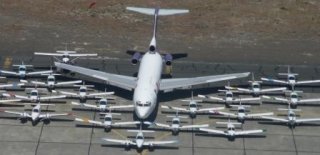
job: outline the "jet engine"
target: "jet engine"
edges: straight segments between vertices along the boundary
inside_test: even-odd
[[[141,57],[141,53],[137,52],[133,54],[131,61],[132,64],[135,65],[140,61]]]
[[[165,64],[168,66],[171,66],[172,64],[173,56],[170,54],[166,54],[164,57]]]

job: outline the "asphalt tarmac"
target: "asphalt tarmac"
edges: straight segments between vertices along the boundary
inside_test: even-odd
[[[41,122],[33,127],[30,122],[22,124],[12,115],[0,113],[0,146],[1,154],[50,155],[54,155],[61,154],[66,155],[70,154],[85,155],[92,154],[96,155],[101,154],[137,154],[135,148],[127,151],[114,145],[102,141],[101,138],[108,137],[121,139],[125,139],[129,136],[134,136],[134,133],[127,133],[125,129],[115,129],[108,133],[102,129],[88,124],[73,122],[71,117],[59,117],[59,119],[52,120],[50,124],[46,125]],[[258,154],[265,155],[274,154],[283,155],[288,154],[311,155],[320,153],[320,148],[317,146],[320,141],[319,124],[301,126],[291,129],[286,126],[265,124],[255,120],[247,120],[242,128],[247,129],[267,129],[266,136],[238,138],[233,141],[229,141],[225,138],[212,135],[202,135],[193,131],[182,132],[177,136],[172,136],[170,131],[156,131],[155,133],[147,134],[148,137],[154,137],[155,140],[179,140],[178,144],[171,145],[168,147],[156,149],[152,152],[145,150],[141,154],[181,154],[186,155],[237,154],[254,155]],[[257,80],[262,76],[271,77],[276,77],[278,72],[286,72],[288,66],[268,65],[257,65],[231,64],[204,62],[181,61],[174,62],[172,77],[191,77],[207,75],[242,72],[254,72]],[[77,65],[98,69],[109,72],[127,75],[134,75],[138,67],[130,64],[129,59],[108,58],[108,59],[96,58],[98,59],[80,59]],[[27,64],[33,64],[37,70],[41,69],[50,68],[51,58],[41,57],[24,57],[14,56],[14,57],[1,57],[1,68],[7,69],[11,69],[11,65],[18,63],[22,60]],[[80,107],[76,107],[70,104],[70,100],[65,104],[43,107],[56,112],[73,112],[76,116],[84,117],[96,120],[101,120],[97,112]],[[160,105],[167,104],[178,106],[185,104],[179,100],[190,98],[191,90],[178,90],[173,92],[165,94],[160,94]],[[292,70],[299,73],[299,79],[304,80],[320,78],[317,66],[292,66]],[[107,86],[108,91],[115,91],[116,105],[120,105],[131,104],[132,93],[111,86]],[[208,115],[200,115],[193,119],[185,119],[186,124],[202,124],[209,123],[211,128],[216,127],[215,121],[226,121],[229,119],[219,117],[209,118]],[[193,88],[194,95],[201,94],[216,95],[219,88],[226,84],[226,81]],[[277,114],[286,114],[277,110],[277,108],[286,108],[286,105],[268,104],[262,104],[261,106],[251,106],[251,112],[268,112],[272,111]],[[320,107],[316,106],[298,106],[303,111],[299,113],[303,118],[309,118],[320,117],[318,110]],[[298,87],[296,89],[304,91],[303,98],[315,98],[319,97],[319,85]],[[77,75],[71,76],[68,73],[67,77],[86,79],[88,84],[94,84],[99,88],[95,91],[104,91],[104,84],[92,79]],[[169,119],[161,112],[163,111],[160,107],[155,121],[166,123]],[[245,86],[250,78],[230,81],[231,85],[241,85]],[[120,116],[115,116],[124,121],[129,121],[133,120],[132,113],[124,113]],[[29,106],[21,107],[9,107],[2,105],[1,109],[7,109],[21,111],[31,108]],[[221,106],[221,105],[210,103],[199,103],[204,107]],[[15,93],[24,94],[23,90]],[[17,81],[17,79],[9,79],[9,81]],[[94,101],[87,102],[94,104]]]

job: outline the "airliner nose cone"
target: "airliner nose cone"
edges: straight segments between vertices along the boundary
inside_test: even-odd
[[[136,110],[136,114],[139,119],[146,119],[149,115],[149,108],[143,107],[138,107]]]

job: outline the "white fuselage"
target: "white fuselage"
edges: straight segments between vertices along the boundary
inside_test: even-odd
[[[161,56],[159,53],[155,52],[151,53],[152,52],[148,52],[146,53],[145,53],[141,60],[137,79],[137,83],[136,87],[134,91],[133,99],[135,107],[135,112],[138,118],[141,119],[145,119],[149,117],[149,116],[154,110],[156,106],[157,102],[157,94],[159,90],[159,86],[162,70],[162,65],[163,61]]]

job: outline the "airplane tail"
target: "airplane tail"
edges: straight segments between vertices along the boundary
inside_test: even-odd
[[[151,52],[155,52],[156,48],[156,40],[157,22],[158,16],[165,16],[169,15],[182,14],[190,12],[188,11],[190,10],[178,9],[166,9],[154,8],[150,8],[132,7],[128,7],[125,9],[136,12],[143,14],[149,15],[153,15],[154,17],[153,34],[153,36],[150,43],[149,47],[149,51]]]
[[[291,67],[289,65],[288,68],[287,73],[278,73],[278,75],[289,76],[290,75],[294,76],[298,76],[300,74],[296,73],[292,73],[291,71]]]

